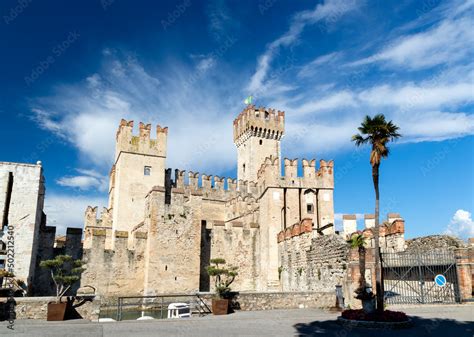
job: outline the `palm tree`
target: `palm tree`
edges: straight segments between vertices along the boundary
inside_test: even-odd
[[[372,147],[370,157],[370,163],[372,167],[372,175],[375,192],[375,226],[374,230],[375,252],[376,291],[377,301],[377,309],[379,312],[383,311],[384,304],[383,289],[379,251],[379,169],[382,159],[388,157],[389,153],[389,149],[387,145],[390,142],[402,136],[398,133],[399,127],[390,121],[387,122],[383,114],[376,114],[373,118],[366,116],[358,129],[360,133],[353,136],[352,139],[358,147],[369,143]]]
[[[360,274],[359,279],[359,288],[355,291],[357,295],[356,298],[361,299],[367,294],[366,277],[365,279],[366,259],[365,238],[359,231],[358,233],[354,233],[348,241],[351,248],[357,248],[359,256],[359,270]]]

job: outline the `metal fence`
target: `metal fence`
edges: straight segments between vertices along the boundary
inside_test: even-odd
[[[199,294],[166,294],[168,295],[142,296],[118,297],[116,315],[116,320],[120,321],[124,319],[135,319],[135,316],[139,317],[141,312],[142,315],[151,316],[155,318],[162,319],[168,317],[168,307],[171,303],[182,302],[190,305],[191,314],[201,316],[212,312],[211,310]]]
[[[381,253],[383,278],[384,280],[384,296],[387,304],[418,304],[441,303],[451,303],[460,302],[460,296],[456,266],[455,254],[451,251],[445,250],[435,250],[427,252]],[[436,282],[435,279],[439,274],[443,276],[438,278],[446,282]]]

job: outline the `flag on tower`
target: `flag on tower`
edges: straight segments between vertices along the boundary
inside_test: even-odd
[[[248,105],[252,104],[253,96],[251,95],[247,97],[244,101],[245,104]]]

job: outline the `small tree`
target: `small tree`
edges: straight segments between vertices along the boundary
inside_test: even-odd
[[[221,258],[210,259],[211,265],[207,267],[207,271],[210,276],[215,277],[215,289],[217,293],[220,298],[227,298],[231,290],[230,286],[234,281],[237,274],[238,267],[233,267],[225,268],[221,265],[227,264],[226,263],[225,259]]]
[[[366,244],[365,237],[359,232],[352,235],[348,242],[352,248],[357,248],[359,255],[359,270],[360,274],[359,281],[359,286],[355,291],[357,299],[362,300],[370,300],[374,298],[374,293],[368,292],[367,288],[365,275],[366,265],[366,250],[365,246]]]
[[[52,279],[56,287],[56,292],[57,302],[60,303],[61,302],[61,298],[73,284],[79,280],[81,275],[84,270],[82,261],[80,259],[74,260],[71,256],[67,255],[57,255],[54,259],[42,261],[40,264],[40,267],[50,270]]]

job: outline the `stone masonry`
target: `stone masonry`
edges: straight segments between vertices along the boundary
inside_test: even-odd
[[[5,268],[13,272],[17,278],[25,282],[30,288],[35,277],[36,259],[40,234],[40,228],[45,219],[43,211],[45,189],[41,161],[37,165],[0,162],[0,216],[2,220],[2,226],[0,234],[1,245],[0,268]],[[9,242],[14,247],[8,256],[6,249]],[[8,262],[8,258],[12,259],[13,254],[13,261]],[[13,235],[13,240],[8,238]]]
[[[183,171],[166,169],[166,148],[168,129],[157,126],[155,139],[151,138],[151,125],[140,123],[138,136],[133,135],[133,122],[122,120],[117,133],[115,161],[110,173],[109,204],[99,215],[96,207],[87,207],[85,218],[84,260],[87,264],[81,283],[96,287],[99,294],[108,296],[119,295],[149,295],[161,293],[202,291],[213,290],[205,269],[213,257],[224,257],[229,264],[239,266],[239,274],[234,287],[242,291],[261,291],[282,290],[278,271],[281,265],[277,234],[304,219],[311,237],[334,234],[333,177],[333,162],[321,160],[318,169],[315,160],[303,160],[300,175],[297,159],[280,159],[280,141],[284,134],[284,112],[248,105],[234,121],[234,142],[237,147],[237,179],[233,179],[190,172],[186,175]],[[283,163],[284,175],[280,175]]]
[[[67,228],[66,240],[64,249],[58,250],[54,248],[54,243],[56,231],[56,227],[46,226],[46,216],[43,211],[45,192],[45,186],[41,162],[34,164],[0,162],[0,218],[2,222],[0,237],[0,269],[5,269],[14,273],[16,279],[25,282],[28,294],[45,295],[51,295],[55,293],[51,277],[49,272],[40,268],[39,263],[43,260],[51,259],[58,254],[68,254],[77,259],[82,258],[82,228]],[[7,245],[12,246],[9,250]]]

